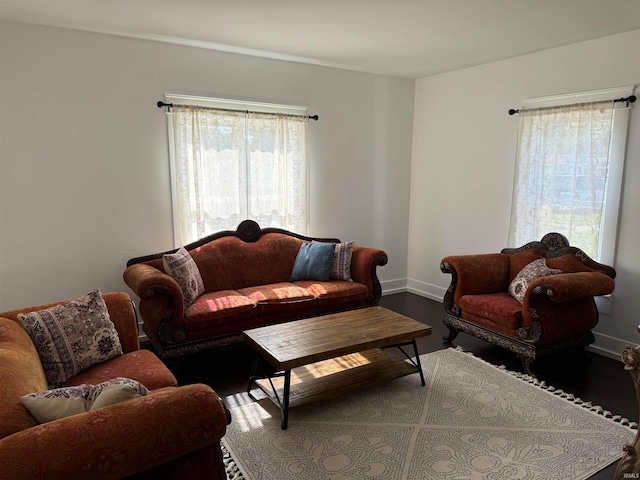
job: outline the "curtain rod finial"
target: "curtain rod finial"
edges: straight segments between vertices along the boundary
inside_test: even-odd
[[[520,110],[514,109],[509,109],[508,113],[509,115],[513,115],[520,112],[518,111]]]

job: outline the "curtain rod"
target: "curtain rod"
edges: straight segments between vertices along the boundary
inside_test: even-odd
[[[292,117],[305,117],[304,115],[286,114],[267,112],[261,112],[245,110],[229,109],[212,107],[194,106],[197,108],[224,111],[233,112],[256,113],[268,115],[282,115]],[[167,107],[171,108],[175,105],[172,103],[166,103],[162,101],[158,101],[157,104],[158,108]],[[309,119],[317,121],[319,118],[318,114],[312,116],[308,116]],[[184,106],[191,107],[195,107],[192,105],[180,105],[176,104],[175,106],[178,107]]]
[[[634,103],[637,99],[635,95],[632,95],[628,97],[623,97],[618,99],[614,99],[613,102],[626,102],[626,106],[628,107],[630,103]],[[519,113],[520,109],[510,109],[508,112],[509,115],[513,115],[517,113]],[[563,106],[567,106],[580,105],[580,103],[576,103],[578,104],[567,105],[563,105]],[[554,107],[545,107],[548,108],[556,108]]]

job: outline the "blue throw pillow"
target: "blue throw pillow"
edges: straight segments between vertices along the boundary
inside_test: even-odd
[[[290,281],[307,280],[329,281],[332,267],[335,245],[330,243],[303,243],[300,248],[295,261],[291,275]]]

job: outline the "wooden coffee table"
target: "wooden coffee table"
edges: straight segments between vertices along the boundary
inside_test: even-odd
[[[255,400],[251,393],[252,385],[256,385],[281,408],[281,428],[287,429],[289,408],[312,401],[325,400],[348,390],[359,389],[414,373],[419,373],[423,387],[425,383],[415,339],[431,334],[431,327],[422,323],[379,306],[375,306],[252,329],[243,332],[245,340],[258,353],[247,389],[248,394]],[[259,359],[264,358],[277,372],[269,376],[256,376]],[[397,347],[404,353],[404,358],[381,349],[389,347]],[[413,355],[407,354],[402,347],[413,345]]]

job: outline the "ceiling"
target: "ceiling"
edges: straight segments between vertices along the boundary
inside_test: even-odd
[[[513,57],[542,50],[640,29],[640,0],[0,0],[0,19],[142,38],[231,52],[408,78],[417,78]]]

